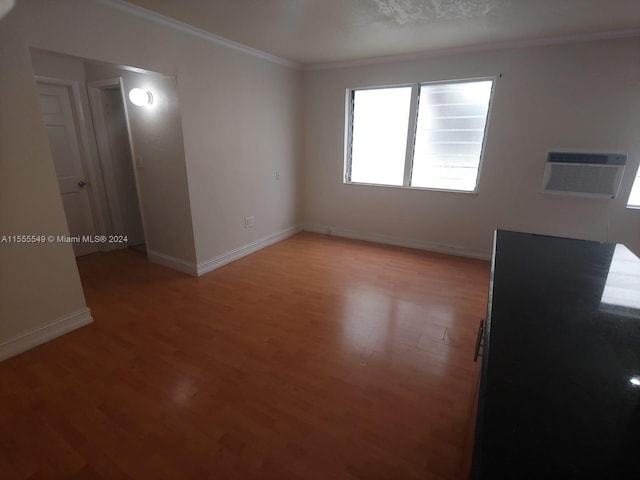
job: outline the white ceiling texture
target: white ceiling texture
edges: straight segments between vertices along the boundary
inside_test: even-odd
[[[478,47],[487,45],[529,43],[571,37],[586,37],[636,35],[640,28],[640,0],[127,0],[132,4],[231,40],[303,65],[364,59],[376,57]]]

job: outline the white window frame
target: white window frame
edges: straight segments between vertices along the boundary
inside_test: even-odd
[[[343,183],[347,185],[363,185],[407,189],[473,194],[478,194],[478,188],[483,164],[487,134],[489,127],[496,85],[497,76],[483,77],[398,84],[361,87],[347,89],[345,97],[345,136],[343,171]],[[420,88],[425,85],[430,85],[481,82],[481,81],[492,81],[492,85],[482,143],[475,186],[473,190],[466,190],[439,188],[411,186],[411,175],[413,166],[419,103]],[[405,152],[405,159],[403,185],[396,185],[356,182],[350,181],[351,166],[354,104],[355,92],[360,91],[380,89],[400,88],[403,87],[412,87],[410,109],[408,125],[407,146]]]

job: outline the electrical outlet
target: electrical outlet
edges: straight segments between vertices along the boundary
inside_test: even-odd
[[[280,180],[280,171],[276,171],[275,175],[275,179],[278,180]]]
[[[245,228],[250,228],[255,226],[255,216],[247,216],[249,217],[245,217]]]
[[[138,169],[142,169],[143,167],[143,157],[140,155],[136,155],[136,162]]]

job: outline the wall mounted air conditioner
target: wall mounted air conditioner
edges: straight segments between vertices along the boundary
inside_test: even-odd
[[[626,154],[608,154],[549,152],[542,182],[542,191],[547,193],[604,198],[616,198],[627,160]]]

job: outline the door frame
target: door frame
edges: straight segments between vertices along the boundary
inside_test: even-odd
[[[60,86],[68,89],[78,137],[81,165],[84,177],[88,180],[89,192],[89,206],[91,210],[95,231],[101,235],[105,235],[110,230],[109,217],[105,215],[106,193],[104,189],[103,174],[99,164],[91,155],[90,138],[87,126],[87,116],[82,105],[80,85],[78,81],[42,75],[34,75],[36,84]],[[99,250],[104,252],[109,245],[101,242]]]
[[[124,223],[121,213],[121,207],[116,184],[117,180],[113,164],[105,120],[105,114],[102,99],[102,91],[116,87],[120,90],[124,110],[128,144],[131,156],[132,166],[138,202],[138,208],[140,215],[145,244],[148,242],[148,237],[145,219],[144,210],[142,206],[140,182],[136,161],[135,151],[133,145],[132,133],[125,94],[124,82],[122,76],[87,82],[87,90],[100,162],[103,174],[106,199],[109,206],[112,230],[111,234],[124,232]],[[109,249],[122,248],[127,248],[119,244],[112,244]]]

